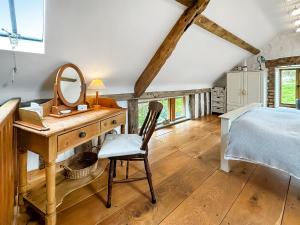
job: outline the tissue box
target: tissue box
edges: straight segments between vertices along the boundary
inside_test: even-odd
[[[87,105],[78,105],[77,108],[78,111],[83,111],[87,110]]]

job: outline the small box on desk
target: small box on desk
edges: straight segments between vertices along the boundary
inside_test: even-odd
[[[19,120],[15,121],[16,124],[18,124],[37,130],[41,131],[50,130],[44,122],[43,117],[48,115],[50,106],[52,104],[52,100],[43,104],[31,103],[31,106],[27,107],[19,108]]]

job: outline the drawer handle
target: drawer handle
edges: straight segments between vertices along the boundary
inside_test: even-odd
[[[82,138],[86,137],[86,132],[83,132],[83,131],[79,133],[79,137]]]
[[[112,123],[112,124],[116,125],[114,124],[117,124],[117,120],[113,120]]]

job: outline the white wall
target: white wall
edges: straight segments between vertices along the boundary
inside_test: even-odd
[[[32,99],[53,97],[53,85],[55,77],[54,71],[61,65],[70,62],[79,66],[83,72],[87,83],[94,78],[103,78],[107,89],[101,93],[118,93],[133,92],[135,82],[167,34],[186,8],[174,0],[91,0],[87,1],[77,0],[46,0],[46,12],[45,55],[16,52],[18,69],[14,84],[10,82],[13,63],[11,52],[0,50],[0,103],[12,97],[22,97],[23,101]],[[148,90],[174,90],[210,87],[213,83],[224,71],[228,71],[242,59],[249,57],[249,53],[217,37],[193,24],[183,36],[174,52]],[[216,0],[212,0],[204,13],[206,16],[258,48],[262,46],[269,40],[281,29],[280,25],[275,21],[279,0]],[[36,168],[37,164],[34,156],[30,156],[29,169]]]
[[[260,55],[262,55],[268,60],[294,56],[300,56],[300,35],[299,33],[291,32],[283,32],[283,33],[276,35],[270,42],[266,44],[261,48],[261,52]],[[250,57],[246,60],[249,68],[252,69],[256,69],[259,67],[257,61],[257,56],[253,56],[251,57]]]
[[[77,0],[46,0],[46,51],[44,55],[25,53],[17,53],[18,73],[14,84],[10,84],[12,65],[11,52],[0,50],[0,103],[10,97],[21,97],[25,100],[40,98],[51,97],[54,78],[54,72],[57,67],[67,62],[75,63],[82,69],[87,82],[96,77],[102,78],[107,86],[106,93],[113,93],[132,92],[135,82],[166,35],[182,13],[185,8],[174,0],[91,0],[87,1]],[[180,41],[175,51],[148,90],[167,90],[209,87],[221,73],[231,68],[243,58],[249,57],[249,53],[207,32],[193,24]],[[239,0],[212,0],[204,14],[218,23],[257,47],[261,46],[277,32],[278,28],[266,11],[265,5],[269,5],[267,9],[271,12],[279,0],[244,0],[242,5]]]

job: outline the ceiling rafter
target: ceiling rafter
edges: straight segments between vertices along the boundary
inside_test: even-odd
[[[195,24],[208,31],[225,40],[249,52],[255,55],[259,54],[260,50],[254,47],[250,44],[240,38],[224,28],[213,21],[209,19],[203,15],[199,15],[197,19],[194,22]],[[189,7],[194,4],[194,0],[175,0],[178,2],[188,7]]]
[[[229,42],[255,55],[260,53],[260,50],[254,47],[245,41],[240,38],[201,14],[206,8],[210,0],[175,0],[178,2],[188,7],[181,16],[177,22],[169,33],[148,64],[141,75],[139,77],[135,84],[134,91],[135,97],[140,97],[146,90],[153,80],[157,75],[163,66],[174,50],[178,42],[182,36],[184,32],[188,29],[190,25],[194,23],[204,29]]]
[[[206,8],[210,0],[198,0],[187,8],[176,23],[165,39],[156,52],[143,72],[138,79],[135,84],[134,93],[135,91],[135,97],[138,97],[142,95],[161,69],[174,50],[178,42],[184,33],[188,28],[195,20]]]

